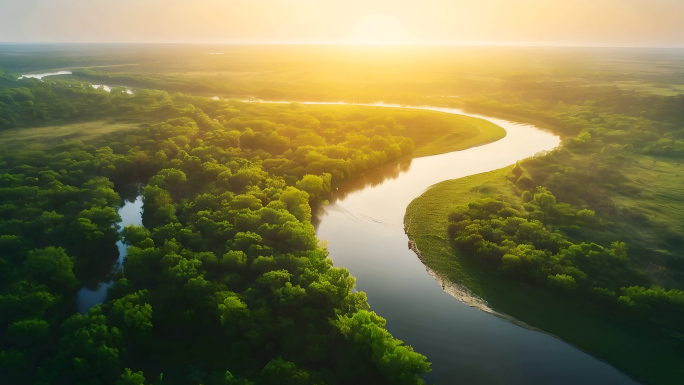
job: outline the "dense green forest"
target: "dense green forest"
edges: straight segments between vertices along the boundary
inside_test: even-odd
[[[78,82],[44,82],[3,72],[0,105],[3,129],[8,134],[0,151],[0,240],[3,252],[0,258],[0,382],[15,384],[320,384],[371,383],[408,384],[421,383],[420,375],[431,370],[426,358],[392,337],[385,329],[385,321],[370,310],[364,293],[354,291],[354,280],[346,269],[333,267],[324,247],[318,244],[311,222],[311,206],[324,202],[330,187],[378,165],[411,155],[415,145],[392,116],[379,115],[376,109],[345,111],[343,121],[328,113],[311,112],[298,105],[258,106],[235,101],[226,102],[142,89],[131,95],[118,88],[109,93]],[[120,193],[134,183],[144,183],[144,227],[129,226],[122,230],[129,249],[123,269],[105,303],[77,315],[74,297],[81,284],[115,260]],[[95,119],[144,122],[138,127],[81,141],[77,132],[59,140],[21,141],[21,132],[35,125],[55,125]]]

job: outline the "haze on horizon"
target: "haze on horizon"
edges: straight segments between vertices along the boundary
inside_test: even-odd
[[[423,0],[197,0],[0,0],[0,42],[101,43],[229,43],[252,44],[288,43],[321,44],[462,44],[619,46],[684,47],[684,2],[677,0]]]

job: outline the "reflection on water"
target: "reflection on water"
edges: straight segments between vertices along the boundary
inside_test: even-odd
[[[52,76],[63,75],[70,75],[74,74],[70,71],[57,71],[59,72],[54,72],[35,74],[24,74],[17,79],[31,78],[41,80],[46,77]],[[104,90],[108,92],[112,92],[112,88],[125,88],[127,94],[132,94],[135,92],[131,89],[123,86],[116,86],[104,85],[92,84],[92,87],[96,89],[102,88]]]
[[[77,294],[78,311],[84,315],[91,307],[101,303],[106,299],[108,289],[113,286],[112,275],[122,271],[127,250],[127,246],[121,240],[116,243],[119,254],[118,258],[109,268],[109,272],[104,279],[94,285],[84,285]],[[118,225],[121,226],[121,231],[125,226],[132,225],[142,226],[142,214],[143,200],[141,195],[129,200],[126,200],[123,206],[118,210],[121,220]]]
[[[349,195],[366,188],[378,186],[387,180],[397,179],[401,174],[409,171],[411,167],[412,161],[411,159],[397,163],[385,165],[374,169],[344,184],[332,192],[330,202],[333,203],[339,200],[345,200]]]
[[[387,319],[387,328],[394,335],[427,356],[432,363],[433,371],[425,379],[440,384],[636,384],[632,380],[609,365],[552,336],[514,324],[505,319],[477,309],[455,299],[464,297],[461,292],[454,296],[454,288],[449,285],[449,294],[443,290],[444,282],[438,283],[410,248],[403,226],[403,219],[407,205],[433,184],[449,179],[454,179],[498,169],[559,146],[560,138],[533,126],[486,118],[508,131],[506,137],[494,143],[446,154],[415,159],[407,164],[388,166],[369,173],[343,186],[333,194],[330,204],[319,209],[316,216],[316,232],[319,238],[329,242],[328,249],[335,265],[348,268],[357,279],[358,289],[366,292],[372,309]],[[429,107],[425,109],[480,117],[454,109]]]
[[[412,158],[401,162],[384,165],[373,169],[359,176],[337,188],[330,193],[330,203],[333,204],[338,201],[344,200],[350,195],[368,188],[377,186],[388,180],[397,179],[401,174],[409,171],[412,163]],[[313,213],[312,224],[316,230],[322,219],[327,213],[326,208],[331,206],[324,205],[313,208],[312,213]],[[361,220],[367,220],[374,221],[374,219],[364,216],[364,214],[348,210],[349,215],[357,216]],[[390,225],[398,226],[396,224],[385,224]],[[381,223],[380,220],[375,222]]]
[[[28,78],[32,78],[41,80],[45,77],[51,76],[62,75],[70,75],[73,73],[70,71],[59,71],[57,72],[44,73],[36,74],[26,74],[19,77],[19,79]]]

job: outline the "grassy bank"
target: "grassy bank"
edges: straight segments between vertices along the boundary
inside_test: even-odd
[[[330,116],[334,116],[337,121],[342,122],[364,119],[369,121],[373,119],[380,124],[384,124],[388,118],[396,122],[395,130],[390,131],[394,135],[399,135],[411,138],[415,145],[413,153],[413,157],[431,156],[464,149],[490,143],[505,137],[506,131],[502,128],[486,120],[467,116],[426,110],[367,106],[343,105],[300,105],[306,112],[320,120],[324,120]],[[278,106],[276,111],[289,109],[289,106],[264,104],[266,106]]]
[[[533,288],[522,282],[510,280],[484,267],[473,259],[454,251],[449,242],[447,232],[447,216],[452,206],[467,204],[471,199],[492,196],[501,197],[512,202],[519,201],[517,189],[505,178],[513,167],[509,167],[491,172],[443,182],[434,186],[410,204],[405,217],[405,224],[411,223],[408,236],[415,240],[425,262],[431,269],[457,283],[463,284],[487,301],[492,308],[510,315],[533,326],[553,334],[601,359],[605,360],[621,370],[639,380],[649,384],[672,384],[684,374],[684,369],[680,364],[684,356],[672,335],[664,336],[656,331],[607,312],[600,308],[577,299],[563,297]]]

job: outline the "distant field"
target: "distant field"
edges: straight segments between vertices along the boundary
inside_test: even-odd
[[[113,123],[105,121],[90,122],[30,128],[19,128],[0,131],[0,145],[7,150],[17,146],[28,146],[33,149],[42,149],[47,147],[51,144],[59,143],[63,140],[68,140],[75,139],[83,141],[88,141],[102,136],[107,134],[129,130],[139,127],[139,123]]]
[[[257,46],[199,46],[167,45],[82,47],[41,52],[38,46],[0,46],[0,66],[13,70],[36,72],[47,70],[85,68],[119,77],[119,84],[163,89],[210,96],[256,96],[267,99],[334,101],[380,101],[416,104],[435,97],[456,96],[492,95],[502,89],[525,90],[530,83],[547,82],[581,87],[603,85],[657,95],[672,95],[684,91],[684,76],[677,70],[684,62],[684,50],[649,50],[570,48],[437,47]],[[99,84],[101,80],[81,78]],[[223,55],[210,55],[209,52],[223,52]],[[450,99],[449,104],[459,101]]]
[[[641,93],[664,96],[672,96],[684,93],[684,84],[670,84],[652,83],[636,81],[625,81],[623,82],[617,82],[616,85],[623,90],[635,91]]]

